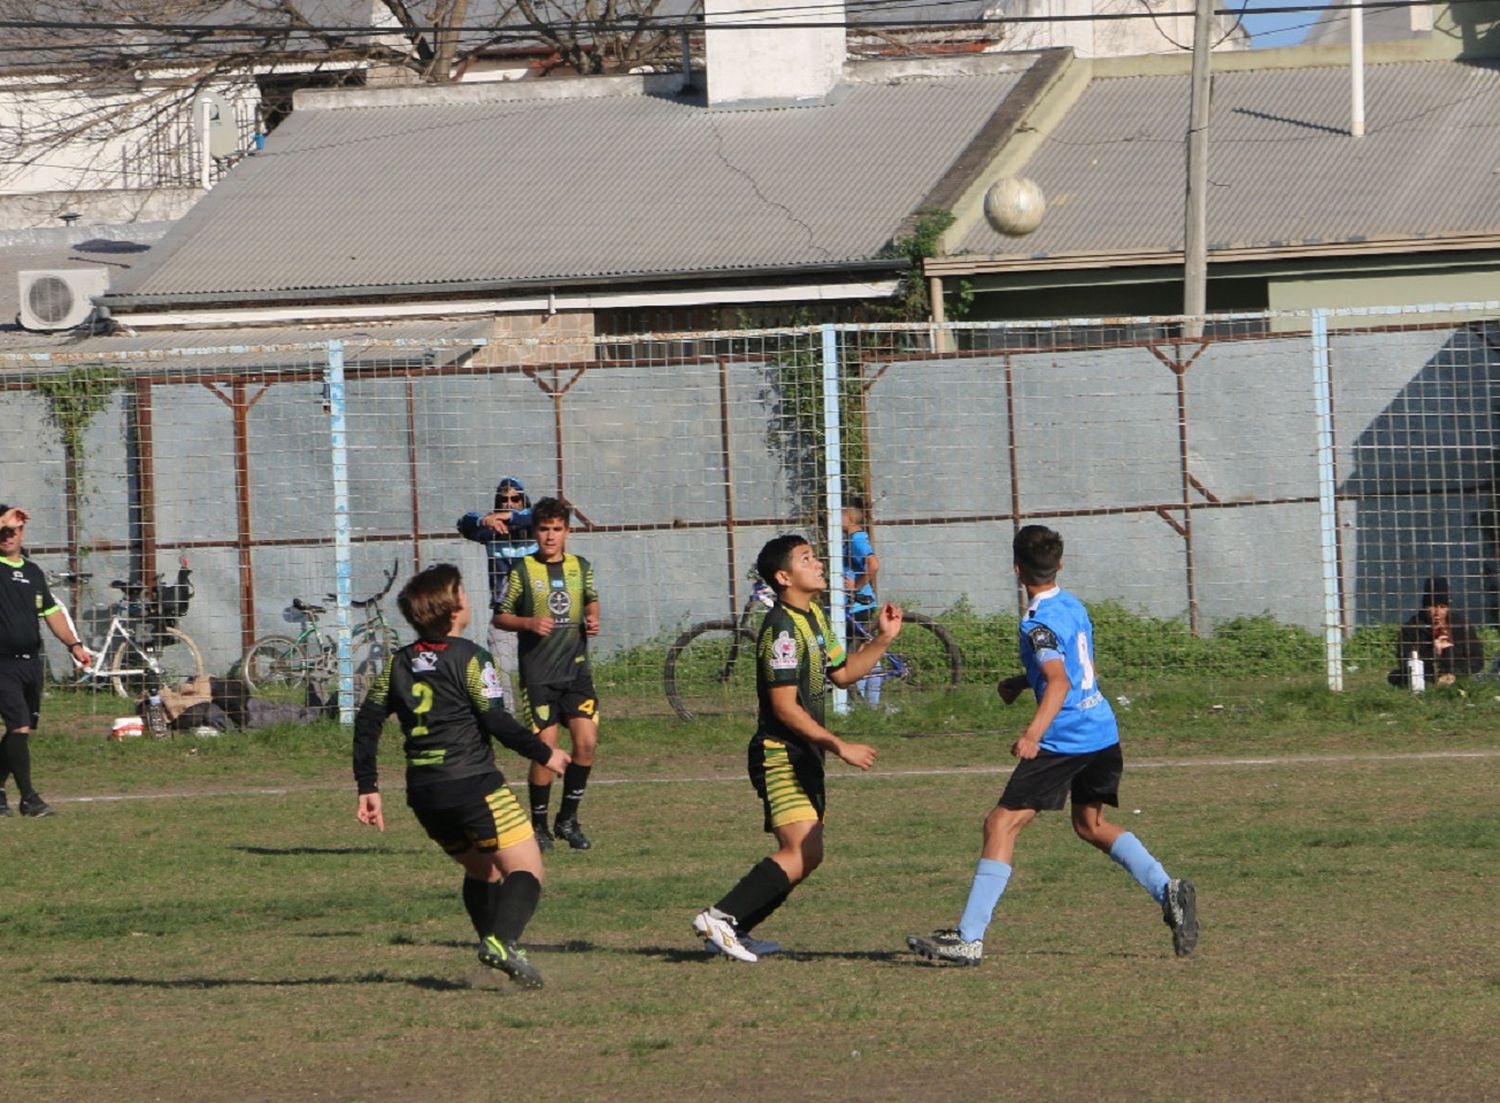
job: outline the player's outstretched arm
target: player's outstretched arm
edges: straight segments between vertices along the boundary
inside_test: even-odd
[[[841,666],[830,672],[829,676],[835,685],[845,688],[856,683],[870,673],[899,633],[903,622],[904,612],[900,607],[891,603],[885,603],[881,608],[877,621],[877,632],[868,640]]]
[[[821,725],[802,707],[797,698],[797,686],[789,684],[771,686],[770,692],[772,707],[778,720],[790,729],[810,742],[834,754],[845,762],[862,770],[868,770],[874,763],[877,753],[874,747],[864,744],[845,742]]]

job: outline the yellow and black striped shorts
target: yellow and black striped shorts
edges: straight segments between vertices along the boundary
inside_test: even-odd
[[[529,817],[512,791],[502,781],[498,786],[478,797],[452,807],[432,808],[413,808],[413,813],[431,838],[450,855],[460,854],[471,848],[486,851],[507,848],[534,836]]]
[[[748,768],[751,781],[763,802],[765,811],[764,828],[767,832],[792,823],[823,820],[825,809],[824,774],[822,761],[816,752],[798,744],[758,736],[751,741],[748,752]]]

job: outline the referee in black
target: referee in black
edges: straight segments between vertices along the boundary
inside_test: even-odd
[[[0,816],[12,815],[4,790],[5,779],[14,776],[21,798],[19,808],[23,816],[39,817],[51,814],[53,810],[36,791],[31,778],[29,736],[38,724],[44,677],[44,665],[39,620],[44,620],[78,665],[89,666],[92,657],[79,640],[66,612],[52,597],[43,571],[21,553],[29,513],[0,503],[0,716],[6,732],[0,740]]]

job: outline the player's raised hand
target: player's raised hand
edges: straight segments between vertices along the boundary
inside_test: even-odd
[[[878,617],[877,632],[879,636],[888,640],[895,638],[903,625],[904,611],[900,606],[887,602],[882,606]]]
[[[360,794],[357,809],[357,818],[360,823],[377,827],[383,833],[384,825],[381,794],[377,793]]]
[[[837,751],[840,758],[847,763],[862,770],[869,770],[876,760],[877,752],[873,746],[864,744],[840,742]]]

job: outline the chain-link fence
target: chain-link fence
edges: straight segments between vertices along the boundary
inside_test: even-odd
[[[788,529],[811,536],[840,578],[843,505],[861,504],[879,561],[879,595],[935,619],[953,643],[911,642],[926,688],[985,687],[1013,666],[1018,597],[1008,547],[1019,524],[1046,522],[1067,539],[1065,583],[1092,604],[1105,684],[1186,676],[1249,692],[1261,678],[1381,678],[1397,661],[1397,633],[1439,577],[1489,657],[1500,618],[1500,513],[1496,501],[1496,447],[1500,442],[1500,304],[1213,318],[1205,340],[1181,340],[1175,318],[935,326],[833,326],[540,341],[356,341],[139,350],[82,347],[66,354],[0,358],[0,401],[14,430],[5,437],[5,501],[32,510],[28,552],[53,572],[85,638],[100,644],[127,597],[140,616],[186,556],[194,596],[154,630],[175,674],[197,666],[187,646],[164,633],[167,621],[194,642],[206,673],[227,674],[264,635],[282,636],[341,658],[346,703],[389,639],[370,619],[379,607],[405,640],[393,603],[355,605],[420,566],[448,560],[463,566],[477,605],[486,597],[485,550],[456,531],[462,514],[490,511],[498,479],[515,475],[533,498],[559,495],[575,509],[570,549],[594,562],[606,625],[593,650],[607,711],[667,711],[662,668],[671,644],[693,624],[741,618],[761,543]],[[728,681],[722,647],[693,676]],[[829,600],[840,623],[845,595],[836,587]],[[55,647],[52,670],[70,666]]]

